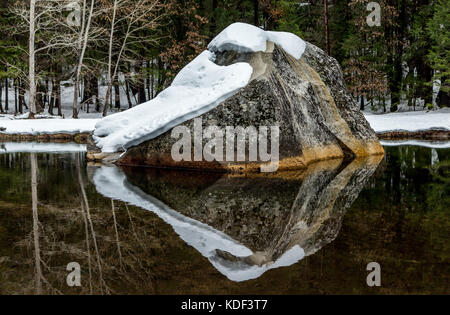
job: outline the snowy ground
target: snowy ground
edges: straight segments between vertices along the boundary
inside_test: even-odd
[[[378,114],[369,113],[365,112],[364,115],[367,120],[373,129],[378,133],[392,131],[411,131],[409,132],[428,130],[450,130],[450,108],[445,108],[434,111],[426,111],[404,112],[400,113]]]
[[[6,134],[30,134],[34,135],[43,134],[57,134],[59,133],[70,134],[89,133],[93,131],[98,119],[36,119],[32,120],[12,119],[2,119],[0,122],[0,132]]]
[[[374,130],[378,133],[390,131],[417,131],[434,129],[435,130],[450,130],[450,109],[440,109],[442,110],[428,112],[422,111],[398,113],[380,114],[364,113],[364,115]],[[99,119],[95,118],[76,119],[48,118],[32,120],[25,120],[26,115],[21,116],[5,115],[0,115],[0,132],[8,134],[50,134],[61,133],[74,134],[88,132],[92,132]]]
[[[63,153],[82,152],[86,151],[86,144],[68,143],[53,143],[31,142],[6,142],[4,143],[0,143],[0,154],[20,152],[38,153],[42,152],[49,153]]]

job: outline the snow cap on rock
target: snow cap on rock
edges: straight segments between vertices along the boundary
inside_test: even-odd
[[[226,28],[213,39],[208,46],[208,50],[215,52],[229,51],[230,50],[240,52],[253,52],[266,51],[267,41],[270,41],[282,47],[285,51],[296,59],[300,59],[305,49],[306,45],[304,41],[293,33],[281,32],[265,31],[255,26],[244,23],[233,23]]]

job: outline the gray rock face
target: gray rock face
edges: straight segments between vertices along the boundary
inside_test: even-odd
[[[279,170],[287,170],[303,168],[315,161],[333,158],[363,156],[375,154],[383,154],[383,150],[375,134],[359,110],[345,86],[342,73],[337,61],[318,48],[308,43],[302,57],[297,60],[269,41],[266,52],[248,53],[238,53],[233,51],[217,52],[216,64],[227,65],[239,62],[248,62],[253,68],[253,74],[249,84],[212,110],[200,116],[204,128],[215,125],[225,130],[226,126],[256,127],[265,126],[279,126]],[[265,163],[258,158],[257,162],[251,160],[247,151],[244,161],[224,162],[194,161],[194,157],[187,161],[174,161],[171,155],[172,146],[179,140],[171,137],[171,130],[161,135],[129,149],[116,163],[124,165],[143,165],[150,166],[217,170],[227,172],[242,171],[246,172],[257,171]],[[194,118],[183,124],[194,134]],[[92,159],[96,159],[95,154],[88,155]],[[203,139],[202,148],[208,140]],[[248,138],[245,146],[249,147]]]

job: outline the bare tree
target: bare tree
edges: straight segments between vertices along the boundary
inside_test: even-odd
[[[73,118],[78,118],[79,94],[80,78],[86,50],[91,29],[91,25],[94,12],[94,6],[95,0],[91,0],[89,11],[87,11],[87,5],[86,0],[83,0],[83,7],[81,13],[81,27],[78,33],[78,38],[76,47],[77,51],[78,59],[74,75],[74,89],[73,112]]]
[[[63,14],[71,0],[30,0],[29,5],[19,2],[11,7],[10,11],[21,19],[14,29],[16,34],[28,33],[28,50],[23,52],[28,55],[28,74],[22,76],[27,78],[29,97],[29,107],[30,113],[29,118],[33,118],[39,109],[36,102],[37,92],[36,88],[39,81],[39,75],[36,69],[38,54],[49,53],[55,49],[60,48],[68,48],[72,47],[79,42],[72,34],[76,33],[77,29],[67,23],[66,19]],[[12,67],[21,72],[15,65],[7,64],[8,67]]]
[[[110,30],[108,57],[107,90],[105,100],[105,105],[103,111],[103,116],[107,116],[107,111],[110,104],[110,99],[112,91],[112,85],[118,74],[119,66],[122,60],[129,58],[132,60],[133,56],[129,57],[127,45],[131,44],[140,43],[155,44],[159,39],[155,37],[151,38],[143,38],[136,34],[143,30],[154,30],[160,25],[160,21],[165,16],[162,9],[166,6],[159,0],[140,0],[136,1],[126,0],[113,0],[112,9],[112,14]],[[126,30],[119,35],[121,36],[116,42],[114,39],[115,30],[120,27]],[[113,66],[113,59],[115,56],[115,61]],[[120,45],[113,45],[117,42]]]
[[[34,249],[35,261],[35,286],[36,294],[42,294],[42,275],[41,262],[39,240],[39,227],[38,212],[37,181],[37,162],[36,155],[33,153],[30,154],[31,170],[31,182],[32,202],[33,224]]]
[[[101,292],[103,295],[103,287],[105,287],[107,292],[110,292],[103,277],[103,272],[102,267],[101,260],[98,247],[96,235],[92,221],[89,205],[86,192],[84,186],[84,184],[81,173],[80,161],[80,157],[78,154],[76,162],[76,166],[81,193],[82,201],[81,205],[82,211],[86,211],[86,218],[89,223],[91,233],[96,254],[98,268],[99,274],[99,279]]]
[[[29,31],[29,95],[30,113],[29,118],[34,118],[36,111],[36,94],[35,71],[35,28],[36,18],[35,14],[36,0],[30,0],[30,9],[29,26],[30,24]]]
[[[118,251],[120,266],[121,270],[123,268],[122,259],[122,255],[120,247],[119,235],[118,233],[117,222],[115,212],[114,200],[112,199],[111,198],[112,213],[113,217],[114,227],[116,238],[116,242]]]

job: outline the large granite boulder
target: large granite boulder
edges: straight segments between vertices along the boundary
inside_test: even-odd
[[[228,126],[254,127],[257,129],[262,126],[279,126],[279,157],[278,170],[302,169],[312,162],[332,158],[369,156],[375,154],[383,154],[383,149],[375,133],[365,119],[346,87],[340,67],[337,61],[312,44],[305,43],[304,50],[299,59],[295,58],[279,45],[267,40],[265,51],[247,52],[234,49],[227,50],[210,47],[211,51],[215,53],[215,64],[223,66],[227,66],[238,63],[248,63],[252,68],[252,74],[248,84],[214,108],[183,123],[194,135],[195,124],[201,118],[202,127],[217,126],[223,130]],[[258,171],[265,162],[259,159],[255,161],[250,158],[247,149],[244,160],[236,161],[196,161],[191,153],[191,159],[175,161],[171,155],[173,146],[179,139],[172,136],[171,129],[159,135],[129,148],[119,158],[113,157],[117,164],[214,170],[231,172],[236,171]],[[108,154],[97,153],[93,149],[88,157],[93,160],[106,158]],[[209,139],[202,139],[203,148]],[[191,146],[195,146],[193,136]],[[246,148],[250,145],[246,139]]]

